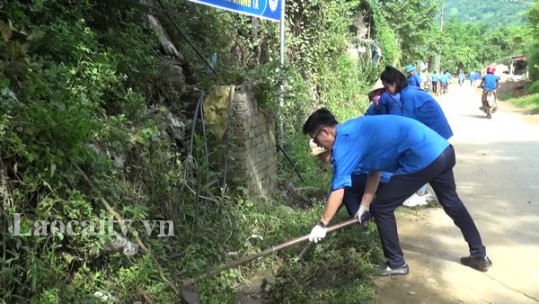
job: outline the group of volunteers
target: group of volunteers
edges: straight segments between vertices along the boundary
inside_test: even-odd
[[[309,236],[310,241],[318,242],[326,236],[328,226],[343,203],[350,217],[355,217],[362,225],[371,215],[376,225],[386,262],[374,269],[374,275],[381,276],[407,275],[409,270],[400,245],[394,211],[427,184],[431,186],[443,209],[461,231],[469,247],[469,255],[461,258],[461,263],[480,271],[486,271],[492,265],[473,219],[457,194],[453,168],[455,164],[455,150],[448,140],[454,134],[443,111],[437,101],[427,92],[419,87],[421,82],[412,65],[405,68],[406,76],[396,68],[387,66],[368,96],[371,102],[365,115],[340,123],[328,109],[321,108],[312,113],[303,125],[303,133],[309,136],[312,154],[322,161],[332,163],[333,177],[323,213],[318,224],[313,227]]]
[[[446,70],[441,73],[435,71],[429,75],[426,73],[425,79],[430,80],[431,87],[434,94],[438,93],[442,94],[448,92],[448,86],[451,82],[452,77],[450,71]],[[405,68],[405,72],[408,76],[407,78],[410,86],[413,86],[426,89],[430,86],[423,85],[421,77],[418,76],[413,65],[407,65]],[[460,74],[459,76],[459,84],[461,83]]]

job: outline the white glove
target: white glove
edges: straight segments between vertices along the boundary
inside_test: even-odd
[[[358,211],[355,216],[356,219],[358,220],[359,224],[363,224],[362,220],[366,215],[363,214],[367,213],[369,213],[369,207],[363,205],[361,203]],[[368,214],[367,215],[370,217],[370,215]]]
[[[323,227],[319,224],[317,224],[311,231],[311,232],[309,236],[309,241],[313,241],[313,242],[317,243],[323,239],[326,236],[327,230],[328,229]]]

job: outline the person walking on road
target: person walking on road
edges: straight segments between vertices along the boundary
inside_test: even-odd
[[[439,95],[445,94],[448,92],[449,78],[446,73],[445,72],[441,74],[440,79],[440,90]]]
[[[470,86],[473,87],[474,85],[476,76],[474,71],[471,71],[469,74],[469,76]]]
[[[461,71],[458,76],[458,82],[459,86],[462,86],[464,82],[465,78],[465,75],[463,71]]]
[[[432,74],[431,73],[431,78],[433,93],[435,94],[437,93],[437,89],[439,80],[439,76],[440,77],[436,71]]]
[[[408,76],[407,77],[408,84],[413,87],[417,87],[420,88],[421,86],[421,78],[417,75],[415,71],[415,67],[412,65],[407,65],[405,68],[405,72],[406,72]]]
[[[445,139],[429,128],[415,120],[404,117],[386,115],[364,116],[339,124],[332,113],[328,109],[321,108],[312,113],[303,125],[303,133],[308,135],[318,145],[332,152],[333,177],[331,185],[331,191],[326,201],[326,206],[318,224],[313,227],[309,236],[310,241],[318,242],[326,236],[327,228],[343,200],[344,188],[351,185],[352,172],[360,171],[369,172],[357,217],[360,224],[364,213],[371,213],[375,219],[386,262],[375,270],[374,274],[378,276],[407,275],[409,271],[399,241],[394,211],[404,200],[415,192],[424,184],[430,183],[445,211],[460,229],[469,247],[470,255],[461,258],[461,263],[480,271],[487,271],[492,264],[488,256],[475,223],[457,194],[453,171],[455,163],[455,155],[453,147]],[[379,185],[380,171],[392,173],[389,183]]]

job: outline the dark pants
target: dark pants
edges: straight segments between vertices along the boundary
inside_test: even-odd
[[[382,245],[384,254],[388,261],[388,267],[397,268],[405,264],[404,258],[399,241],[394,211],[410,196],[426,183],[430,184],[444,210],[453,220],[455,224],[461,231],[473,257],[486,257],[486,250],[482,243],[480,235],[473,220],[457,194],[454,177],[452,169],[455,164],[455,155],[453,147],[449,146],[430,164],[422,170],[412,174],[406,175],[393,176],[387,184],[380,184],[377,197],[370,206],[370,210],[375,219]]]
[[[436,81],[432,81],[432,89],[435,94],[437,91],[438,82]]]
[[[351,182],[352,186],[344,188],[345,192],[344,193],[343,203],[346,208],[350,217],[356,216],[355,215],[359,209],[360,203],[365,190],[366,182],[367,178],[367,174],[356,174],[351,177],[352,181]]]

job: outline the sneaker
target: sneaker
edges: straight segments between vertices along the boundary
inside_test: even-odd
[[[473,257],[469,256],[467,257],[462,257],[460,260],[463,265],[468,266],[475,269],[480,271],[485,272],[489,269],[488,268],[492,266],[492,264],[491,260],[487,257]]]
[[[425,206],[428,204],[426,198],[426,196],[420,196],[415,193],[414,194],[404,201],[403,206],[411,208],[412,207],[421,206]]]
[[[409,274],[409,268],[407,264],[404,264],[403,266],[396,268],[392,269],[385,263],[374,269],[373,274],[375,276],[404,276]]]

